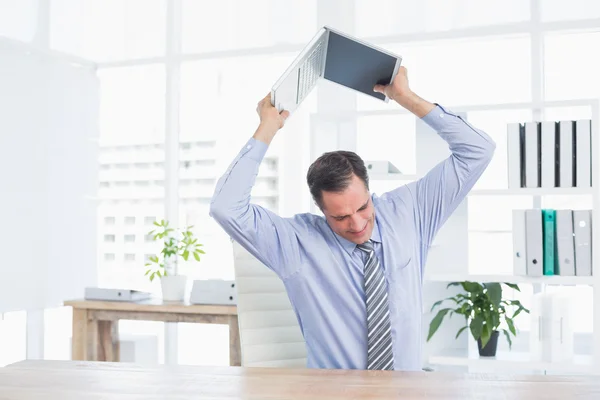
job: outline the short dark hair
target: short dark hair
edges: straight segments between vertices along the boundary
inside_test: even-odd
[[[334,151],[325,153],[312,163],[307,172],[307,182],[312,196],[317,205],[322,209],[322,191],[340,193],[347,188],[352,180],[352,176],[355,175],[362,180],[369,191],[369,181],[366,167],[364,162],[356,153],[349,151]]]

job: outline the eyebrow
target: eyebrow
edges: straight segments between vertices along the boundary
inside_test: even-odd
[[[359,211],[366,208],[368,204],[370,199],[368,199],[366,203],[361,206],[357,211]],[[345,215],[341,216],[332,216],[332,218],[340,219],[348,216],[350,215]]]

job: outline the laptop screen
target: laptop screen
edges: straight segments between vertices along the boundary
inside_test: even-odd
[[[327,50],[324,78],[382,100],[386,99],[384,95],[373,91],[374,84],[389,84],[396,65],[396,58],[373,48],[340,35],[334,32],[330,32]]]

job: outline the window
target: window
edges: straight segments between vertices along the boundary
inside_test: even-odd
[[[421,0],[417,1],[407,0],[357,0],[355,9],[356,21],[356,32],[358,36],[378,36],[407,33],[442,31],[512,23],[525,21],[530,18],[530,8],[529,1],[517,0],[489,0],[484,2],[477,0]]]
[[[579,98],[597,98],[600,91],[600,82],[597,78],[597,72],[600,68],[600,61],[595,52],[589,50],[600,48],[600,32],[578,33],[548,34],[545,40],[544,62],[545,74],[545,94],[547,100],[565,100]]]
[[[115,254],[113,253],[105,253],[104,256],[104,261],[114,261],[115,259]]]
[[[51,0],[50,46],[54,49],[79,56],[99,62],[159,56],[165,54],[166,30],[166,0],[104,0],[100,1],[90,0],[85,0],[74,2],[70,0]]]
[[[135,261],[135,254],[127,253],[124,256],[124,261],[128,262],[132,262]]]
[[[206,2],[192,0],[183,0],[182,5],[182,43],[184,53],[219,51],[257,47],[271,46],[276,44],[308,41],[316,32],[316,0],[288,0],[284,1],[256,0],[249,2],[245,0],[221,0],[210,3],[210,12],[207,12],[207,6]],[[227,16],[222,18],[215,18],[215,16]]]
[[[147,225],[154,225],[152,224],[156,221],[156,217],[146,216],[144,219],[144,224]]]
[[[466,105],[495,104],[509,102],[523,102],[531,100],[530,41],[528,37],[471,38],[467,40],[443,40],[410,44],[383,45],[381,46],[403,57],[403,65],[407,68],[409,80],[412,90],[427,100],[445,105]],[[357,100],[358,109],[390,109],[390,105],[365,95],[358,95]],[[519,62],[506,62],[507,58]]]
[[[165,73],[163,65],[150,64],[141,66],[100,69],[98,75],[100,79],[101,91],[99,120],[100,130],[100,144],[104,155],[117,169],[116,174],[110,177],[111,187],[105,189],[103,199],[98,206],[99,212],[103,217],[117,217],[124,223],[115,230],[106,233],[100,226],[99,238],[107,234],[123,237],[129,254],[144,252],[145,243],[136,243],[131,227],[135,222],[152,216],[152,223],[155,218],[161,219],[164,214],[164,188],[146,185],[142,189],[136,186],[136,182],[150,182],[157,178],[164,178],[164,157]],[[109,246],[104,243],[99,243],[98,252],[112,254],[108,259],[100,260],[98,268],[98,285],[135,287],[152,292],[160,289],[148,281],[143,275],[133,272],[124,274],[116,260],[122,260],[126,258],[119,246]],[[135,169],[134,165],[141,162],[156,164],[156,168],[144,170]],[[136,261],[131,261],[131,265],[136,265]]]
[[[98,71],[101,88],[100,111],[100,131],[101,147],[135,143],[142,144],[151,144],[164,141],[165,77],[164,67],[160,65],[145,65],[143,66],[103,69]],[[107,148],[120,162],[116,164],[117,168],[127,168],[132,160],[125,158],[114,148]],[[149,148],[144,148],[130,153],[138,156],[144,154],[153,154]]]
[[[114,234],[106,234],[108,235],[104,235],[104,242],[110,243],[114,243],[116,238]]]
[[[572,20],[583,19],[600,18],[600,3],[595,0],[571,0],[568,2],[561,0],[541,0],[541,15],[542,21],[551,21]]]
[[[112,216],[110,217],[105,217],[104,220],[105,225],[115,225],[116,220],[114,216],[113,218]]]
[[[24,0],[12,1],[0,1],[0,35],[25,42],[32,42],[36,31],[38,16],[38,0]]]

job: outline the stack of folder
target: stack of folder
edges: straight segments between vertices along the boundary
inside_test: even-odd
[[[591,154],[591,120],[577,120],[573,121],[552,121],[517,123],[507,124],[508,180],[509,188],[591,187],[592,181]]]
[[[542,276],[546,275],[577,276],[592,276],[592,232],[591,228],[592,220],[592,210],[523,209],[521,210],[513,210],[513,252],[514,274],[522,276]]]

